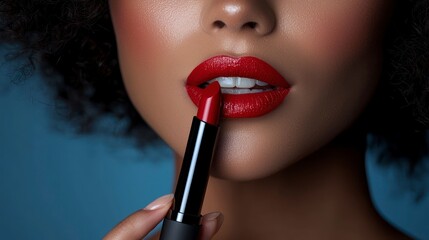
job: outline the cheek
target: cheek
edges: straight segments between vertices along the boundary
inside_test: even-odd
[[[381,50],[382,34],[384,27],[385,12],[386,4],[381,0],[358,0],[348,0],[343,2],[333,1],[322,6],[309,17],[311,24],[303,25],[301,33],[304,40],[300,43],[305,51],[303,55],[308,57],[309,66],[314,67],[307,74],[308,85],[314,86],[309,91],[314,90],[314,94],[320,96],[319,102],[332,107],[331,115],[335,117],[335,110],[345,113],[341,117],[347,119],[349,114],[354,117],[361,112],[371,97],[377,85],[381,63]]]
[[[116,39],[118,44],[119,50],[121,53],[125,52],[129,56],[136,60],[140,52],[149,51],[157,47],[158,41],[154,38],[149,37],[155,34],[156,29],[152,23],[152,21],[148,21],[150,18],[149,14],[138,11],[135,10],[137,4],[132,4],[133,0],[132,0],[127,3],[122,3],[118,0],[112,0],[110,3],[110,9],[116,35]]]
[[[379,43],[373,41],[380,38],[380,33],[384,24],[382,20],[387,16],[380,14],[385,12],[386,4],[380,0],[367,1],[347,0],[345,1],[322,1],[318,2],[310,1],[306,4],[298,3],[293,12],[288,13],[282,24],[285,27],[284,32],[289,34],[288,38],[293,42],[303,58],[317,66],[327,68],[335,66],[361,54],[365,54],[371,47]]]
[[[164,54],[168,53],[170,48],[173,49],[184,41],[185,36],[189,36],[196,27],[198,22],[193,19],[185,16],[187,15],[194,16],[199,16],[198,8],[198,4],[178,4],[173,1],[149,1],[129,0],[125,1],[115,0],[110,0],[110,7],[119,49],[128,59],[145,60],[150,63],[156,62],[158,58],[162,59]]]
[[[297,79],[294,86],[301,102],[313,111],[323,106],[327,107],[319,114],[328,120],[325,122],[334,122],[331,117],[350,119],[349,115],[356,116],[370,99],[377,84],[381,60],[381,47],[382,33],[384,28],[388,4],[383,0],[348,0],[344,1],[321,1],[317,3],[309,0],[306,4],[299,3],[287,14],[287,18],[282,19],[283,31],[289,35],[285,37],[293,47],[287,50],[294,56],[293,63],[295,70],[292,77]],[[304,116],[312,116],[306,110],[302,110]],[[339,111],[344,114],[338,116]]]
[[[109,4],[117,41],[119,60],[121,67],[121,71],[128,94],[135,107],[151,127],[167,134],[163,139],[185,139],[194,110],[190,104],[187,108],[164,109],[172,105],[172,99],[188,99],[184,91],[179,91],[182,87],[179,80],[186,75],[180,66],[173,62],[178,60],[171,56],[172,51],[179,43],[186,32],[179,30],[186,22],[183,17],[171,14],[174,8],[180,12],[186,12],[171,5],[174,1],[163,1],[111,0]],[[178,118],[174,123],[168,122],[171,116],[189,116]],[[178,143],[179,149],[183,149],[185,143]]]

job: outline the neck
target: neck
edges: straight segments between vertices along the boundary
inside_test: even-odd
[[[370,199],[367,185],[364,162],[364,150],[351,147],[342,147],[330,145],[318,151],[308,158],[304,159],[272,176],[262,179],[245,182],[238,182],[211,178],[207,189],[203,212],[221,211],[225,217],[224,223],[216,239],[269,239],[298,239],[349,239],[357,234],[362,239],[375,239],[380,234],[384,235],[394,230],[380,218],[374,209]]]

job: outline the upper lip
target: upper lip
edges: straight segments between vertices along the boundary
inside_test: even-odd
[[[279,72],[266,62],[258,58],[249,56],[243,57],[215,56],[200,63],[189,75],[187,81],[187,85],[198,86],[218,77],[241,77],[250,78],[262,81],[276,87],[281,87],[288,88],[289,84],[288,83]]]

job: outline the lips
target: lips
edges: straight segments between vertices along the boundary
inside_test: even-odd
[[[211,82],[216,81],[221,83],[223,95],[223,116],[227,118],[245,118],[258,117],[269,113],[278,107],[283,101],[289,92],[290,87],[286,80],[271,66],[262,60],[254,57],[243,57],[237,58],[226,56],[217,56],[204,61],[200,64],[192,71],[187,80],[186,85],[186,89],[189,96],[195,105],[198,105],[202,95],[202,89]]]

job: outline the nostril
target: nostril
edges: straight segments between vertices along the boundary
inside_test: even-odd
[[[213,33],[217,32],[221,33],[225,32],[245,34],[259,36],[264,36],[273,32],[276,26],[277,22],[276,14],[271,5],[271,1],[245,0],[217,0],[215,1],[206,1],[211,3],[206,5],[205,5],[201,14],[201,25],[204,31],[209,33]]]
[[[241,28],[242,29],[255,29],[259,23],[251,21],[253,22],[248,22],[242,25]],[[213,25],[214,27],[220,29],[225,28],[227,26],[223,21],[219,20],[215,21],[214,20]]]
[[[255,22],[249,22],[245,23],[242,27],[244,29],[248,28],[251,29],[255,29],[257,25],[257,23]]]
[[[218,20],[214,22],[213,21],[213,25],[216,29],[217,28],[221,29],[225,27],[226,25],[225,23],[219,20]]]

